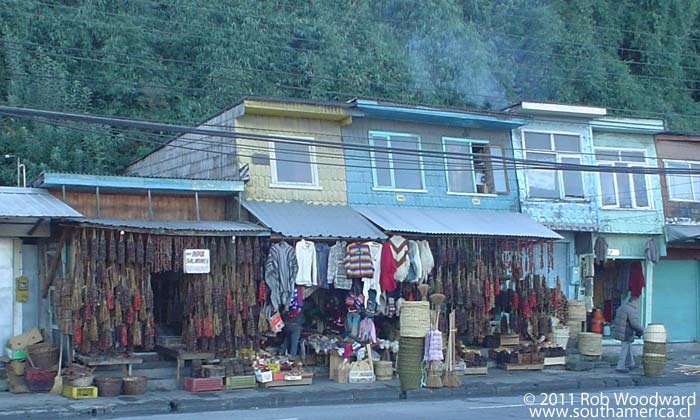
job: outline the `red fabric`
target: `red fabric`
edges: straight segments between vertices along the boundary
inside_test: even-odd
[[[629,288],[631,292],[631,297],[637,297],[641,296],[642,289],[645,287],[645,280],[641,264],[638,260],[632,263],[629,281]]]
[[[396,283],[394,276],[397,270],[396,262],[393,255],[390,242],[386,241],[382,247],[380,262],[381,271],[380,274],[380,285],[382,291],[391,292],[396,289]]]

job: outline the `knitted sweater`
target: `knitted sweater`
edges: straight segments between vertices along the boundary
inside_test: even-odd
[[[316,248],[314,243],[302,239],[296,243],[296,254],[298,269],[295,281],[297,285],[308,286],[314,286],[318,284],[317,273]]]
[[[392,254],[396,264],[396,271],[393,278],[398,282],[402,282],[406,279],[409,270],[408,245],[408,241],[401,236],[395,235],[390,238],[388,242],[390,243]]]
[[[381,272],[381,263],[382,245],[375,242],[368,242],[366,244],[369,248],[373,266],[373,276],[371,277],[363,278],[363,295],[365,296],[365,300],[364,304],[366,309],[369,300],[369,290],[377,290],[377,296],[380,296],[382,291],[380,282]]]
[[[408,244],[408,248],[409,270],[406,279],[407,281],[419,283],[422,275],[422,267],[420,254],[419,247],[417,242],[409,239]]]
[[[338,241],[329,249],[327,279],[329,284],[334,284],[335,288],[349,290],[353,283],[347,279],[345,268],[343,260],[344,260],[347,243],[343,241]]]
[[[420,282],[423,283],[428,281],[428,278],[432,271],[434,267],[434,258],[430,249],[429,244],[427,240],[418,241],[421,263],[422,272],[421,275]]]
[[[380,278],[380,286],[382,291],[390,293],[396,289],[396,282],[394,278],[396,271],[396,263],[393,256],[391,244],[387,241],[382,246],[380,265],[381,269]]]
[[[358,242],[348,245],[345,259],[344,260],[346,272],[347,276],[353,278],[371,278],[374,274],[374,268],[369,245]]]
[[[270,301],[274,310],[278,311],[281,305],[286,305],[290,302],[298,269],[297,261],[294,248],[286,242],[281,242],[271,246],[265,265],[265,282],[270,291]]]

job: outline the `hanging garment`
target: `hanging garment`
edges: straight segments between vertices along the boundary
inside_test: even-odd
[[[374,267],[369,246],[360,242],[356,242],[348,245],[346,255],[344,261],[347,277],[354,278],[371,278],[374,274]]]
[[[365,318],[360,322],[359,329],[359,339],[362,341],[369,340],[373,344],[377,342],[376,331],[374,323],[372,318]]]
[[[649,239],[646,244],[645,253],[646,261],[654,263],[657,263],[659,259],[659,252],[654,239]]]
[[[421,271],[420,282],[423,283],[427,282],[432,271],[434,267],[434,258],[427,240],[418,241],[419,250],[422,270]]]
[[[338,241],[329,249],[328,266],[328,271],[327,275],[329,284],[334,284],[335,289],[349,290],[352,285],[352,281],[348,279],[345,270],[344,259],[347,246],[347,243],[343,241]]]
[[[406,280],[412,282],[416,283],[420,282],[422,274],[422,266],[418,242],[409,239],[408,244],[408,252],[409,268]]]
[[[381,269],[380,278],[380,285],[382,290],[389,293],[393,292],[396,288],[396,282],[394,277],[396,272],[396,262],[394,258],[391,245],[389,240],[382,245],[380,264]]]
[[[602,236],[598,236],[594,245],[595,259],[596,264],[600,264],[606,261],[607,255],[608,245],[606,239]]]
[[[442,347],[443,349],[442,333],[438,330],[432,327],[431,327],[429,331],[425,336],[424,349],[424,354],[423,361],[439,361],[443,360],[443,354]]]
[[[329,289],[328,276],[328,268],[329,246],[323,243],[316,243],[315,247],[316,247],[317,274],[318,282],[318,286],[325,289]]]
[[[271,246],[265,265],[265,281],[270,291],[270,299],[273,307],[277,312],[282,304],[286,304],[290,301],[298,268],[297,261],[294,248],[284,241]]]
[[[620,267],[618,271],[617,288],[623,299],[629,289],[630,291],[630,276],[632,265],[630,262],[624,262]],[[608,297],[608,298],[612,299],[613,295],[611,292]]]
[[[302,239],[296,243],[296,255],[298,267],[296,278],[296,284],[304,286],[315,286],[318,284],[317,273],[316,248],[313,242]]]
[[[382,291],[380,282],[381,272],[381,263],[382,245],[376,242],[368,242],[364,244],[367,245],[369,249],[373,267],[373,276],[363,278],[363,295],[367,298],[369,295],[369,290],[374,290],[377,292],[377,296],[380,296]],[[367,308],[368,299],[365,299],[365,308]]]
[[[645,280],[641,264],[639,261],[634,261],[632,264],[629,279],[629,288],[632,297],[637,297],[641,296],[642,289],[645,287]]]
[[[408,241],[401,236],[395,235],[390,238],[388,242],[390,242],[392,254],[396,265],[396,271],[393,278],[398,282],[403,282],[408,274],[409,269],[408,248]]]

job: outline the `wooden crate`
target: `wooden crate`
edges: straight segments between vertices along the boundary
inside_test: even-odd
[[[519,335],[515,334],[497,334],[496,336],[498,340],[499,344],[499,346],[518,346],[519,344]]]
[[[544,370],[544,364],[517,364],[507,363],[499,365],[499,367],[507,371],[530,370]]]
[[[247,375],[245,376],[233,376],[225,378],[225,386],[224,386],[226,390],[242,389],[249,388],[255,388],[256,384],[255,375]]]
[[[223,389],[223,377],[201,378],[184,377],[184,387],[186,391],[192,392],[219,391]]]
[[[291,381],[284,380],[280,381],[274,381],[261,384],[262,387],[267,388],[279,387],[288,386],[311,385],[313,380],[313,377],[304,377],[301,380]]]
[[[559,357],[546,357],[544,360],[544,365],[547,366],[556,366],[565,365],[566,363],[566,356],[561,356]]]
[[[97,387],[93,386],[78,387],[67,385],[63,386],[62,394],[63,396],[74,399],[86,399],[97,398],[98,394],[98,391]]]

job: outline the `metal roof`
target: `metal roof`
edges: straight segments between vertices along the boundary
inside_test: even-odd
[[[700,238],[700,225],[666,225],[665,230],[668,243],[675,242],[692,242]]]
[[[276,202],[242,201],[242,205],[255,217],[274,232],[291,237],[321,237],[383,239],[387,237],[383,233],[353,209],[344,205],[318,205],[299,202]]]
[[[188,235],[227,236],[231,235],[252,236],[269,236],[269,229],[247,222],[233,221],[159,220],[122,219],[104,218],[75,218],[65,221],[71,223],[75,223],[81,226],[86,226],[112,228],[135,232],[169,235]]]
[[[353,206],[356,210],[386,231],[428,234],[519,237],[553,239],[562,239],[561,236],[523,214],[511,212],[484,210],[441,209],[409,207],[381,207]]]
[[[43,172],[38,177],[31,181],[32,186],[44,188],[60,188],[64,186],[69,190],[94,190],[97,186],[102,191],[150,190],[154,192],[180,192],[225,195],[243,191],[244,185],[242,181],[236,180],[214,180],[198,179],[131,176],[98,175],[48,172]]]
[[[0,217],[28,217],[45,218],[68,217],[80,217],[81,214],[45,190],[34,188],[4,187],[0,187]]]

